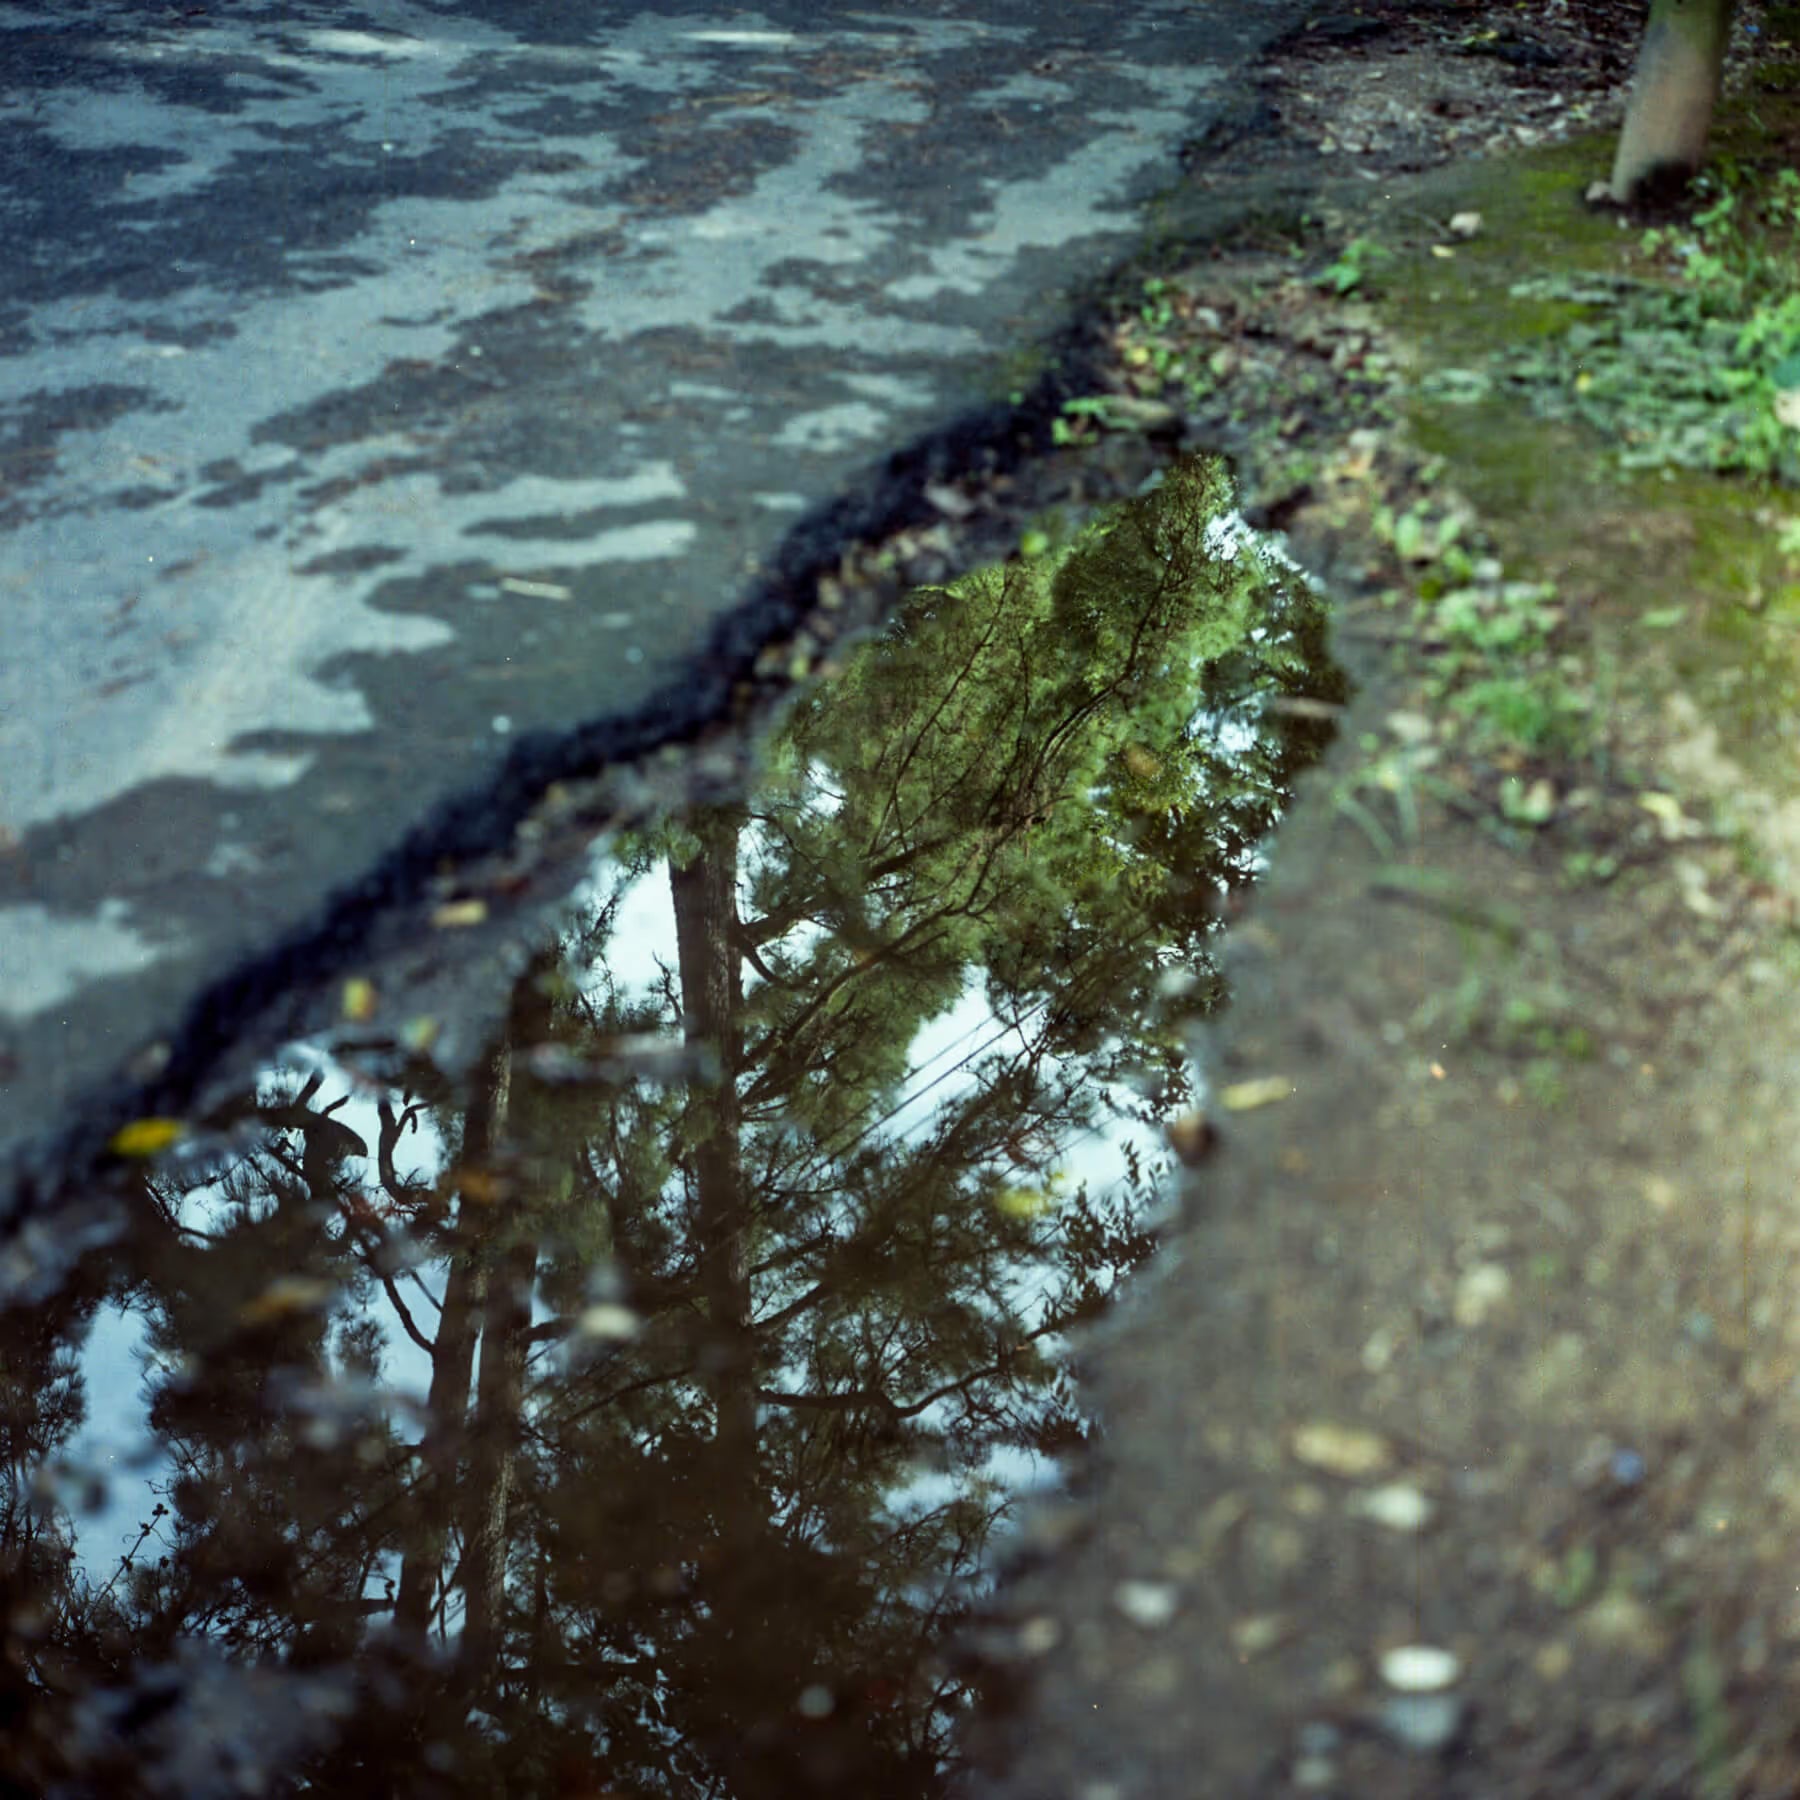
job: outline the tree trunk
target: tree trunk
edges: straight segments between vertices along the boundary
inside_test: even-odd
[[[1672,187],[1696,173],[1704,162],[1735,0],[1652,0],[1649,21],[1640,51],[1610,184],[1614,198],[1624,204],[1658,188]]]
[[[693,1152],[701,1288],[708,1309],[708,1337],[704,1360],[715,1409],[715,1443],[720,1464],[721,1534],[726,1541],[740,1540],[756,1526],[756,1410],[737,1081],[741,1059],[742,971],[736,939],[736,887],[740,817],[732,810],[701,813],[693,823],[702,845],[697,857],[671,873],[686,1042],[711,1049],[717,1060],[717,1086],[693,1093],[689,1109],[702,1135]]]

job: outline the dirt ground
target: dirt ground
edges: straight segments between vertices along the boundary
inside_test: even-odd
[[[1193,1796],[1782,1796],[1800,1793],[1800,1030],[1791,1001],[1800,874],[1789,758],[1795,595],[1733,585],[1748,552],[1718,525],[1724,481],[1628,481],[1567,427],[1509,425],[1510,461],[1470,446],[1417,401],[1419,370],[1468,353],[1447,281],[1470,261],[1447,219],[1474,204],[1485,238],[1531,236],[1551,203],[1577,216],[1581,161],[1605,175],[1604,135],[1561,163],[1540,160],[1581,129],[1615,130],[1638,11],[1606,4],[1366,6],[1333,14],[1281,54],[1237,124],[1195,160],[1200,191],[1328,192],[1319,216],[1392,245],[1401,265],[1385,293],[1323,293],[1269,219],[1171,281],[1153,331],[1209,346],[1220,381],[1187,429],[1234,449],[1258,517],[1280,525],[1340,601],[1339,651],[1361,686],[1334,749],[1280,832],[1270,875],[1231,934],[1232,1009],[1199,1037],[1220,1128],[1154,1276],[1083,1349],[1084,1374],[1104,1435],[1073,1496],[1038,1511],[977,1644],[990,1701],[974,1735],[987,1796],[1119,1800]],[[1434,563],[1392,525],[1410,507],[1432,524],[1452,515],[1489,563],[1479,579],[1556,583],[1544,662],[1591,702],[1580,744],[1493,745],[1454,717],[1440,643],[1410,610]],[[1470,157],[1513,147],[1562,172],[1556,199],[1522,177],[1471,174]],[[1116,389],[1140,394],[1142,319],[1121,308]],[[1235,1111],[1223,1099],[1250,1081],[1286,1098]],[[1738,27],[1745,48],[1774,18],[1751,9]],[[1732,530],[1770,522],[1728,496]],[[1337,181],[1369,190],[1357,215]]]

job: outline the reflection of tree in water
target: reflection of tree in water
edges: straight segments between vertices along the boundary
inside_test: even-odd
[[[1247,879],[1307,729],[1232,727],[1252,697],[1318,682],[1318,609],[1245,547],[1223,558],[1206,526],[1226,497],[1218,471],[1196,462],[1059,553],[916,594],[898,623],[789,718],[761,793],[623,843],[614,890],[520,981],[504,1037],[465,1100],[380,1098],[373,1146],[319,1104],[319,1081],[259,1104],[268,1137],[196,1193],[149,1189],[159,1226],[129,1290],[152,1324],[154,1415],[175,1457],[172,1522],[106,1599],[141,1660],[192,1634],[324,1671],[364,1644],[355,1707],[334,1691],[275,1779],[305,1770],[324,1791],[924,1795],[938,1792],[958,1690],[931,1648],[956,1618],[1004,1496],[987,1467],[996,1452],[1054,1450],[1083,1430],[1048,1346],[1149,1249],[1137,1219],[1154,1172],[1132,1160],[1124,1192],[1053,1194],[1064,1154],[1112,1108],[1153,1120],[1182,1099],[1186,1074],[1159,1005],[1173,975],[1211,980],[1206,948],[1220,887]],[[625,991],[604,963],[625,892],[667,865],[677,954],[649,993]],[[913,1103],[912,1046],[979,982],[988,1016],[928,1111]],[[118,1665],[69,1568],[54,1648],[93,1681]],[[427,1402],[421,1420],[377,1399],[372,1380],[405,1344]],[[643,1033],[686,1036],[687,1078],[654,1080],[630,1056]],[[409,1131],[443,1139],[443,1177],[410,1177],[401,1166]]]

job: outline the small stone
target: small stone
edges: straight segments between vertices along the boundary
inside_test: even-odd
[[[1335,1752],[1342,1743],[1343,1735],[1339,1728],[1328,1720],[1315,1720],[1304,1721],[1298,1729],[1296,1736],[1298,1748],[1303,1756],[1326,1757]]]
[[[1374,1717],[1377,1727],[1398,1745],[1420,1755],[1443,1751],[1455,1738],[1463,1720],[1465,1704],[1460,1697],[1448,1694],[1401,1694],[1384,1701]]]
[[[1510,1273],[1502,1264],[1484,1261],[1466,1270],[1458,1282],[1452,1306],[1453,1317],[1458,1325],[1467,1328],[1478,1326],[1494,1311],[1510,1298],[1512,1283]]]
[[[1416,1533],[1429,1524],[1434,1514],[1433,1502],[1417,1488],[1407,1483],[1391,1483],[1357,1496],[1351,1503],[1352,1513],[1395,1532]]]
[[[1173,1584],[1146,1580],[1125,1580],[1114,1588],[1113,1598],[1115,1606],[1128,1620],[1146,1630],[1160,1629],[1172,1620],[1177,1610],[1179,1595]]]
[[[1129,1674],[1129,1691],[1137,1698],[1154,1703],[1168,1702],[1190,1684],[1190,1673],[1184,1661],[1174,1656],[1165,1655],[1150,1658]]]
[[[1292,1634],[1292,1622],[1286,1615],[1278,1613],[1252,1614],[1233,1622],[1230,1631],[1232,1646],[1241,1661],[1250,1661],[1277,1648]]]
[[[1391,1453],[1385,1440],[1375,1433],[1326,1421],[1318,1421],[1300,1427],[1295,1431],[1292,1442],[1293,1453],[1298,1460],[1336,1475],[1351,1479],[1375,1474],[1386,1468],[1391,1460]]]
[[[1379,1662],[1381,1678],[1391,1687],[1404,1693],[1415,1694],[1439,1692],[1452,1686],[1461,1674],[1461,1663],[1452,1652],[1437,1646],[1415,1644],[1399,1646],[1384,1653]]]
[[[1449,221],[1449,228],[1452,233],[1460,238],[1471,239],[1481,231],[1483,221],[1482,214],[1475,210],[1458,211]]]
[[[1630,1593],[1621,1590],[1607,1593],[1587,1607],[1578,1617],[1578,1627],[1589,1640],[1602,1648],[1619,1651],[1648,1661],[1657,1659],[1666,1653],[1668,1634],[1652,1610]]]
[[[1053,1650],[1062,1639],[1063,1631],[1060,1622],[1050,1615],[1037,1615],[1022,1623],[1017,1634],[1017,1647],[1020,1654],[1028,1658],[1039,1658]]]

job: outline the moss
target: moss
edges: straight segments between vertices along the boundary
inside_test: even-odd
[[[1568,358],[1591,365],[1620,335],[1625,285],[1680,287],[1675,254],[1646,255],[1641,222],[1584,203],[1588,186],[1610,172],[1616,137],[1598,132],[1490,162],[1468,162],[1387,183],[1383,194],[1301,173],[1216,191],[1181,183],[1153,201],[1147,241],[1116,287],[1121,312],[1137,313],[1143,281],[1180,265],[1194,250],[1284,250],[1313,273],[1360,241],[1371,273],[1355,295],[1405,345],[1420,377],[1467,370],[1467,379],[1406,387],[1401,412],[1420,450],[1445,462],[1451,484],[1471,501],[1509,577],[1556,582],[1566,611],[1553,643],[1460,645],[1457,676],[1440,686],[1439,699],[1469,714],[1476,733],[1548,755],[1583,754],[1584,734],[1622,692],[1642,701],[1676,687],[1691,694],[1720,732],[1720,747],[1767,785],[1785,792],[1800,732],[1800,556],[1781,549],[1767,489],[1702,471],[1623,468],[1616,452],[1656,453],[1669,408],[1643,384],[1664,343],[1637,325],[1629,360],[1614,350],[1604,378],[1579,388],[1582,408],[1603,422],[1537,416],[1507,355],[1536,358],[1537,380],[1554,390]],[[1715,138],[1720,155],[1772,171],[1800,141],[1800,60],[1765,66],[1770,83],[1720,110]],[[1264,395],[1261,411],[1227,382],[1230,419],[1261,445],[1256,460],[1300,479],[1315,471],[1273,435],[1292,395]],[[1780,55],[1800,40],[1800,5],[1767,20]],[[1445,558],[1420,577],[1442,594],[1468,578]],[[1763,225],[1740,207],[1733,222],[1754,252]],[[1450,234],[1451,216],[1475,212],[1482,224],[1468,240]],[[1574,292],[1545,292],[1544,276],[1578,277]],[[1597,855],[1585,867],[1590,878],[1609,878],[1614,869]]]

